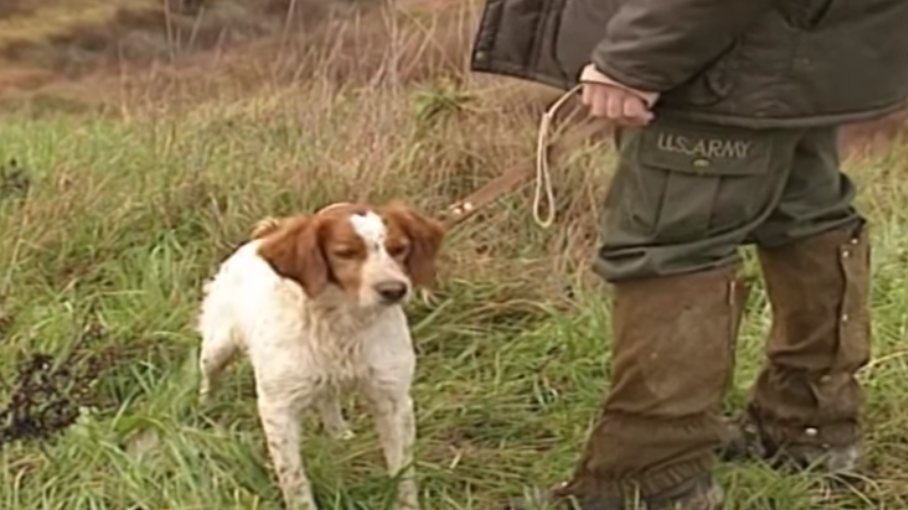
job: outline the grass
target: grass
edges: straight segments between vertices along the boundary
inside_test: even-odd
[[[0,508],[23,510],[281,508],[256,418],[249,364],[235,364],[212,408],[197,407],[193,324],[202,282],[261,216],[311,209],[338,199],[404,197],[429,212],[437,211],[518,160],[532,156],[537,104],[523,88],[462,73],[470,23],[405,16],[399,25],[373,22],[371,30],[349,20],[342,44],[374,49],[343,58],[299,49],[310,47],[306,40],[258,68],[246,54],[236,60],[271,80],[241,79],[225,82],[224,71],[155,79],[136,86],[116,110],[75,113],[50,107],[6,113],[0,133],[0,162],[15,158],[23,170],[0,198],[0,373],[0,404],[9,406],[17,375],[30,373],[23,364],[37,353],[47,353],[51,367],[33,366],[21,415],[4,417],[0,458]],[[420,437],[417,452],[423,500],[426,509],[494,509],[501,498],[519,494],[525,484],[556,482],[569,473],[606,386],[610,345],[607,293],[587,272],[611,156],[604,148],[587,147],[557,172],[558,228],[542,231],[530,221],[528,190],[509,197],[452,233],[445,249],[441,290],[434,304],[415,302],[409,307],[420,362],[415,389]],[[849,172],[860,184],[859,204],[873,222],[875,362],[863,374],[868,393],[869,487],[863,492],[825,499],[812,476],[782,476],[759,464],[722,465],[719,476],[729,490],[730,510],[895,509],[908,503],[908,448],[903,390],[908,371],[903,339],[908,327],[908,295],[904,267],[908,243],[905,167],[901,146],[847,163]],[[371,425],[359,412],[348,412],[358,438],[343,444],[309,429],[303,453],[324,509],[384,509],[391,491]],[[756,371],[769,318],[762,287],[754,289],[740,343],[739,364],[728,406],[741,405]],[[387,47],[423,55],[418,65],[399,58],[401,73],[384,73],[393,56]],[[46,437],[12,439],[46,429]]]

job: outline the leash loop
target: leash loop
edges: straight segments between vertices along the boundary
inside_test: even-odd
[[[536,158],[536,171],[535,188],[532,208],[533,218],[537,225],[544,229],[548,228],[553,224],[556,213],[556,207],[549,163],[550,136],[552,128],[552,123],[557,113],[571,97],[582,89],[582,83],[572,88],[560,96],[542,115],[539,126],[538,132]],[[544,219],[541,214],[540,209],[543,192],[547,207],[547,213]]]

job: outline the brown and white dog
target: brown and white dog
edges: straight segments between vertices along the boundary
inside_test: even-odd
[[[415,421],[410,391],[416,361],[407,320],[402,307],[416,288],[434,284],[436,259],[445,233],[441,223],[425,217],[398,201],[377,207],[360,204],[339,204],[310,215],[264,220],[257,225],[250,240],[223,262],[214,278],[206,284],[198,325],[202,338],[200,357],[201,378],[200,395],[203,402],[210,396],[221,372],[238,351],[245,351],[252,364],[256,383],[258,411],[285,503],[292,509],[317,509],[300,454],[300,413],[314,407],[328,432],[345,439],[353,435],[343,416],[338,398],[341,392],[355,389],[370,406],[390,475],[401,475],[396,509],[418,509],[417,487],[412,468]]]

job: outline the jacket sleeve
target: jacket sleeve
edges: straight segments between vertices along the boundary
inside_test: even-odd
[[[732,42],[763,14],[769,10],[772,0],[625,0],[607,26],[605,38],[593,50],[592,61],[597,69],[619,82],[633,88],[654,92],[665,92],[683,83],[702,69],[729,47]]]

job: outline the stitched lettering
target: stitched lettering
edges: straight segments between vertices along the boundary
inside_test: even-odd
[[[745,159],[749,156],[752,142],[739,140],[705,139],[695,139],[682,135],[659,133],[657,141],[657,148],[662,151],[682,154],[693,157],[711,159],[715,158],[734,159]]]

